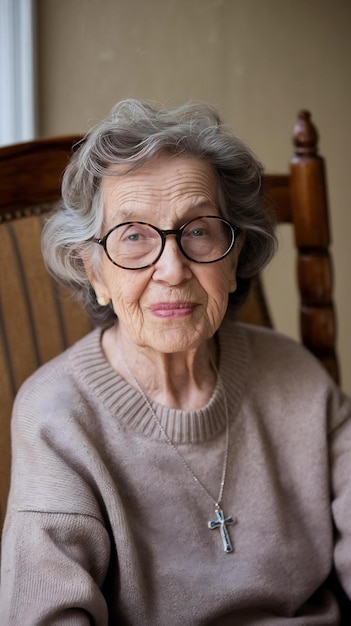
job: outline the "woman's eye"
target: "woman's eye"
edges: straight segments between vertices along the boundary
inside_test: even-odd
[[[145,233],[145,228],[139,227],[136,225],[130,225],[122,230],[121,228],[120,237],[121,242],[137,242],[144,238],[145,238],[146,232]]]
[[[140,234],[138,233],[134,233],[132,234],[128,234],[127,239],[130,241],[138,241],[140,238]]]
[[[193,228],[190,234],[193,236],[198,237],[203,236],[205,234],[204,229],[200,228]]]
[[[211,231],[208,225],[199,226],[192,227],[188,234],[188,235],[193,238],[200,238],[207,237],[211,236]]]

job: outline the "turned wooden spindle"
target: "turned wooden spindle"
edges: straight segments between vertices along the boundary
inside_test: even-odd
[[[298,281],[301,300],[300,315],[301,336],[304,343],[324,365],[335,380],[339,383],[339,375],[335,351],[336,325],[332,296],[333,283],[331,261],[328,250],[330,243],[330,232],[328,220],[327,194],[324,161],[318,154],[318,134],[310,118],[310,112],[300,111],[293,138],[294,148],[294,156],[291,162],[291,179],[290,184],[292,211],[296,244],[298,251]]]

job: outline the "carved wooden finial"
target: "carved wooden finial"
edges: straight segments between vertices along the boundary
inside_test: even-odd
[[[295,155],[315,156],[317,153],[318,133],[314,125],[311,120],[311,115],[309,111],[303,110],[298,113],[298,120],[294,129],[293,141],[295,148]]]

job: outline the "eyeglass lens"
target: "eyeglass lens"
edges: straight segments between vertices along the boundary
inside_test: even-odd
[[[118,265],[127,269],[139,269],[154,264],[160,255],[164,245],[164,238],[158,230],[151,225],[139,222],[129,222],[118,226],[111,231],[106,239],[106,251],[111,260]],[[177,231],[177,242],[184,255],[195,262],[206,263],[217,261],[227,254],[234,244],[234,230],[229,223],[218,217],[210,216],[197,218],[187,223]]]

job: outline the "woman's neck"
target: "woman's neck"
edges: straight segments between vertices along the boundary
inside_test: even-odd
[[[217,361],[217,353],[216,340],[212,338],[208,340],[199,347],[185,352],[163,353],[144,347],[136,345],[120,332],[118,326],[107,330],[103,335],[102,346],[106,357],[112,366],[128,383],[137,388],[137,382],[151,401],[156,401],[166,406],[186,410],[194,410],[205,406],[211,398],[216,382],[216,376],[215,365]]]

